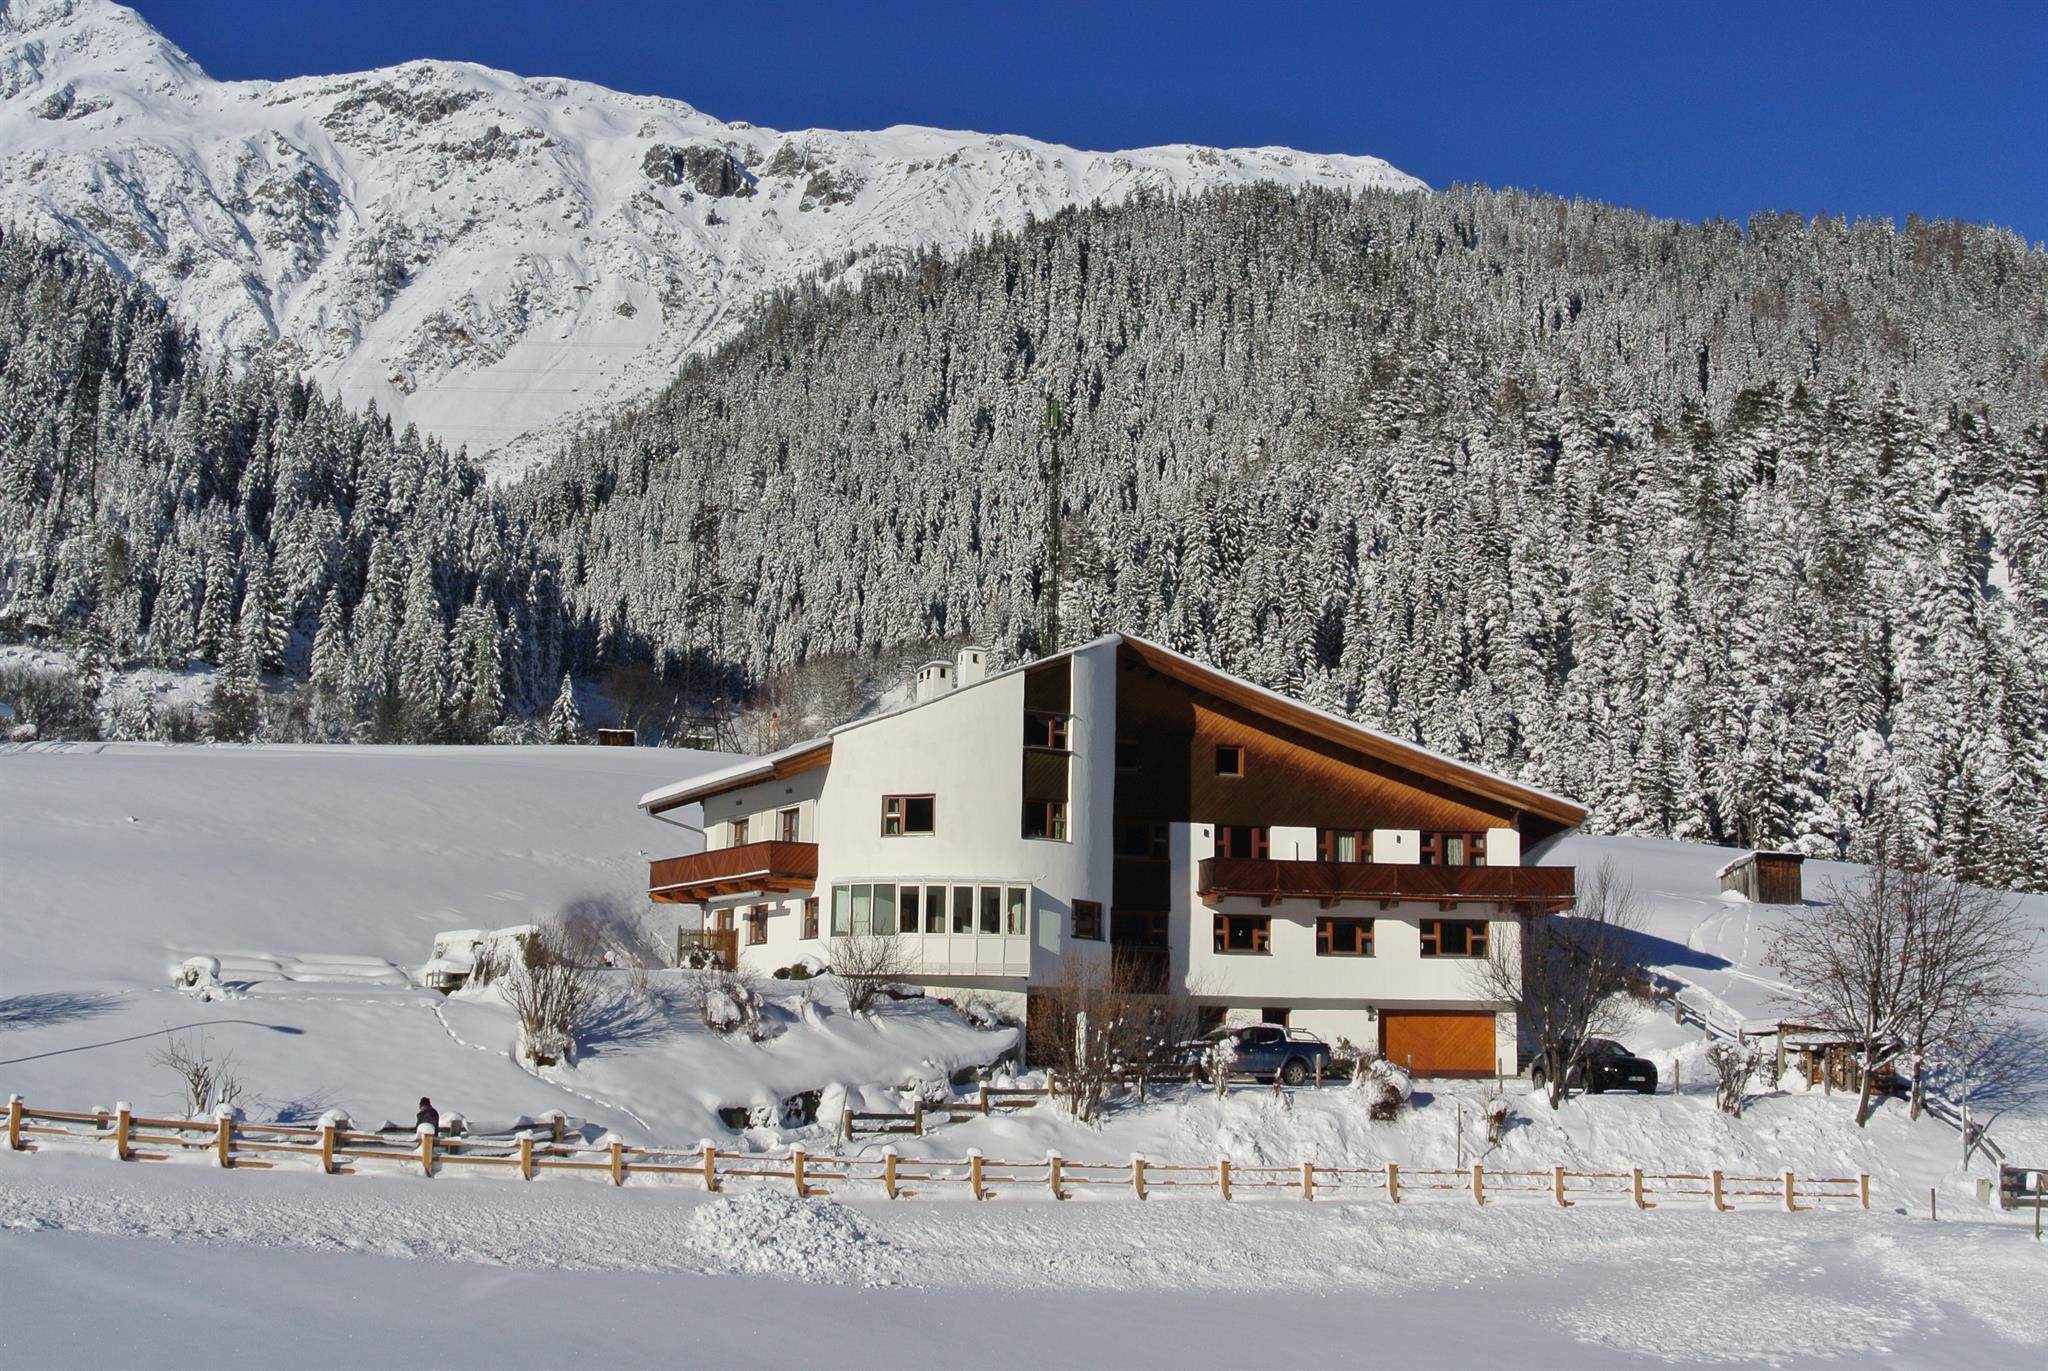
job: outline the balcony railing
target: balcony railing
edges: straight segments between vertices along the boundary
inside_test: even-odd
[[[722,896],[779,893],[807,890],[815,884],[818,867],[816,843],[764,841],[651,862],[648,894],[655,903],[697,903]]]
[[[1325,908],[1347,901],[1377,901],[1384,907],[1401,901],[1436,902],[1442,909],[1470,903],[1497,904],[1525,913],[1556,912],[1571,906],[1575,891],[1575,867],[1468,866],[1349,863],[1211,857],[1198,864],[1198,890],[1204,901],[1225,897],[1255,897],[1267,905],[1282,899],[1315,899]]]
[[[678,928],[676,936],[675,964],[680,967],[706,963],[730,970],[736,968],[738,963],[738,929],[714,929],[688,930]]]

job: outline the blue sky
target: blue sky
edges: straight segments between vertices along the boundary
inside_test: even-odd
[[[1098,149],[1180,141],[1375,154],[1437,186],[1468,180],[1591,197],[1685,218],[1742,217],[1759,208],[1883,216],[1949,216],[2003,224],[2038,242],[2048,238],[2048,108],[2040,72],[2048,47],[2048,0],[1995,3],[1598,3],[1216,4],[828,4],[351,0],[348,4],[280,5],[274,0],[140,0],[142,13],[222,79],[350,71],[425,56],[476,61],[530,75],[564,75],[684,100],[714,115],[780,128],[871,128],[899,122],[1017,133]]]

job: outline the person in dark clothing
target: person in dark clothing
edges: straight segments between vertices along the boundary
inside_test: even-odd
[[[421,1097],[416,1120],[416,1126],[432,1126],[437,1134],[440,1132],[440,1116],[428,1097]]]

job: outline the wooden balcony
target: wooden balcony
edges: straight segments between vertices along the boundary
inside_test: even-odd
[[[657,903],[698,903],[723,896],[787,893],[812,889],[819,869],[816,843],[764,841],[651,862],[648,895]]]
[[[1224,858],[1211,857],[1198,864],[1198,891],[1205,901],[1226,897],[1253,897],[1268,905],[1283,899],[1313,899],[1326,909],[1344,902],[1371,901],[1384,908],[1398,902],[1433,902],[1445,910],[1468,904],[1489,904],[1523,914],[1558,912],[1570,907],[1575,897],[1575,867],[1556,867],[1416,865]]]

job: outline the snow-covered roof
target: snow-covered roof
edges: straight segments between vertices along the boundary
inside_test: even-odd
[[[1760,849],[1740,854],[1723,865],[1716,872],[1717,878],[1724,878],[1734,871],[1758,858],[1769,858],[1784,859],[1804,863],[1804,854],[1796,851]]]
[[[1127,634],[1110,633],[1063,652],[1018,664],[929,699],[911,701],[892,709],[842,724],[822,737],[642,795],[639,807],[658,812],[753,781],[774,778],[799,763],[801,769],[830,759],[818,756],[838,735],[931,706],[1036,667],[1108,646],[1129,645],[1149,664],[1191,685],[1226,690],[1246,707],[1285,722],[1306,725],[1364,751],[1455,777],[1479,789],[1506,796],[1571,828],[1583,821],[1586,810],[1568,797],[1518,782],[1302,702],[1210,666],[1153,642]]]

